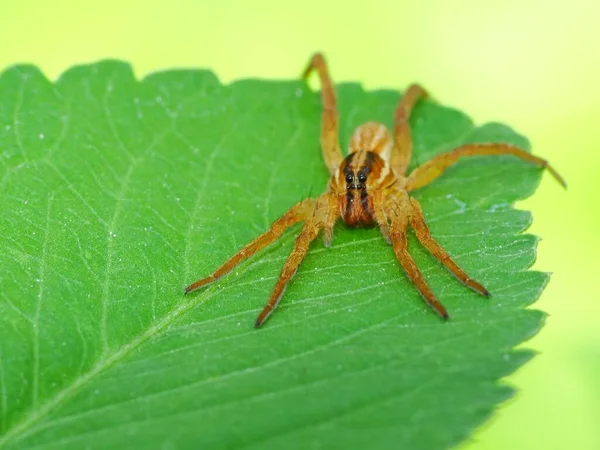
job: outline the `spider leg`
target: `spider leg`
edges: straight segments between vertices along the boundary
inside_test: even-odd
[[[313,70],[317,70],[321,83],[321,92],[323,108],[321,127],[321,144],[324,161],[329,171],[332,176],[341,163],[343,159],[339,144],[338,127],[339,117],[336,106],[336,94],[331,79],[329,75],[324,57],[321,53],[315,53],[303,73],[303,78],[307,79]]]
[[[389,193],[380,190],[376,190],[373,195],[373,206],[375,218],[378,224],[379,224],[380,230],[385,239],[388,244],[391,244],[391,240],[390,229],[388,218],[385,211],[385,198]]]
[[[330,247],[333,241],[333,232],[335,224],[339,218],[338,205],[335,195],[330,194],[326,194],[328,202],[320,205],[320,209],[316,210],[318,214],[324,217],[324,221],[323,225],[324,231],[324,237],[323,239],[325,247]]]
[[[332,213],[331,208],[333,204],[334,208],[333,195],[326,193],[319,198],[311,216],[307,218],[301,232],[297,238],[291,253],[288,257],[266,305],[258,316],[255,325],[256,328],[260,327],[274,311],[281,299],[289,282],[295,274],[298,268],[308,251],[310,244],[318,235],[321,229],[325,227],[327,232],[328,227],[333,227],[333,223],[327,220],[328,215]]]
[[[275,221],[267,231],[256,238],[231,257],[214,272],[207,277],[199,280],[188,286],[185,290],[186,294],[206,285],[211,283],[227,273],[244,260],[251,256],[258,251],[277,240],[283,234],[286,229],[295,224],[306,219],[313,210],[316,203],[316,199],[305,199],[292,207],[282,216]]]
[[[461,146],[449,152],[443,153],[434,157],[417,168],[410,174],[407,180],[406,190],[409,191],[420,188],[430,183],[438,177],[449,167],[456,163],[459,158],[464,157],[487,155],[502,155],[509,154],[534,164],[542,168],[546,168],[562,186],[566,188],[566,183],[562,177],[552,168],[546,160],[535,156],[517,147],[507,144],[493,144],[469,144]]]
[[[469,277],[452,259],[445,249],[431,236],[430,231],[426,223],[421,206],[416,199],[412,198],[410,200],[413,206],[413,211],[409,218],[410,224],[414,231],[418,239],[425,248],[436,258],[463,284],[486,297],[490,297],[490,294],[486,288]]]
[[[400,207],[400,211],[395,211],[395,216],[392,221],[391,228],[391,239],[394,252],[403,269],[410,280],[414,283],[421,295],[429,306],[437,312],[442,318],[447,319],[449,316],[444,306],[439,302],[431,289],[426,282],[416,263],[408,251],[407,238],[406,232],[408,224],[408,219],[405,208]]]
[[[390,162],[391,166],[397,175],[404,175],[410,162],[412,150],[411,129],[410,131],[409,121],[413,108],[419,100],[428,96],[427,92],[419,84],[412,84],[406,91],[397,106],[394,115],[394,131],[395,147],[392,153]]]

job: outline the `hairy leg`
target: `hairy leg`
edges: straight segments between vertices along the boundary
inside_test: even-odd
[[[442,174],[446,169],[454,164],[462,157],[466,157],[488,155],[512,155],[521,159],[532,163],[542,168],[546,168],[563,187],[567,187],[564,179],[551,167],[547,161],[531,154],[517,147],[507,144],[468,144],[459,147],[449,152],[443,153],[434,157],[414,170],[408,177],[406,189],[409,191],[420,188],[430,183]]]
[[[283,215],[275,221],[267,231],[256,238],[231,257],[213,273],[207,277],[196,281],[185,289],[186,294],[199,288],[211,283],[227,273],[244,260],[281,237],[285,230],[291,226],[306,219],[313,211],[317,202],[317,199],[306,199],[296,204]]]
[[[439,302],[431,289],[426,282],[422,274],[418,268],[414,260],[408,251],[406,229],[407,231],[408,220],[406,216],[397,215],[392,221],[391,232],[391,238],[394,251],[396,256],[407,276],[415,285],[427,304],[439,314],[442,318],[447,319],[449,315],[443,305]]]
[[[330,247],[333,241],[333,232],[335,224],[339,217],[338,202],[335,195],[330,193],[327,193],[321,196],[325,200],[322,200],[315,209],[314,212],[315,217],[323,217],[324,243],[325,247]]]
[[[328,72],[325,60],[322,54],[316,53],[312,57],[308,65],[303,73],[303,78],[307,79],[313,70],[317,70],[321,83],[321,91],[323,107],[321,129],[321,144],[324,161],[331,175],[333,174],[341,163],[343,159],[339,144],[338,127],[339,118],[336,106],[336,97],[334,88]]]
[[[413,108],[420,99],[427,97],[427,93],[419,84],[412,84],[406,91],[398,104],[394,114],[394,132],[395,146],[391,158],[390,164],[398,176],[404,176],[410,162],[412,150],[412,142],[409,121]]]
[[[307,218],[303,228],[296,240],[292,251],[288,257],[266,305],[257,318],[255,325],[256,328],[260,327],[267,319],[275,309],[279,303],[283,295],[288,284],[297,271],[299,266],[307,253],[311,242],[317,237],[321,229],[327,225],[327,217],[333,212],[329,210],[333,203],[329,200],[334,196],[328,193],[326,193],[319,198],[311,216]]]
[[[385,211],[385,200],[386,194],[380,190],[376,190],[373,195],[373,206],[375,218],[380,228],[381,232],[388,244],[391,244],[391,238],[389,222],[388,218]]]
[[[473,280],[455,263],[446,251],[431,235],[423,214],[421,206],[416,199],[411,198],[411,202],[413,206],[413,211],[409,218],[411,226],[415,232],[418,239],[425,248],[436,258],[462,283],[468,287],[489,298],[490,294],[485,287]]]

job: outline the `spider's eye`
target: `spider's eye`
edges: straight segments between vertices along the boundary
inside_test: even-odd
[[[347,173],[345,179],[347,183],[352,183],[353,181],[353,174],[351,173]]]
[[[363,172],[360,172],[358,177],[359,181],[359,182],[364,183],[366,181],[367,177]]]

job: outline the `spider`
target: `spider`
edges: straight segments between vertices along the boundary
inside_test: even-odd
[[[512,145],[501,143],[467,144],[436,156],[406,175],[411,156],[412,145],[409,121],[413,108],[418,101],[429,96],[419,84],[412,84],[405,92],[395,109],[393,137],[383,124],[371,122],[359,126],[351,137],[348,154],[345,158],[340,151],[338,132],[338,116],[335,91],[323,55],[315,52],[303,73],[304,80],[315,70],[320,78],[322,103],[321,140],[322,154],[330,176],[325,192],[317,198],[310,198],[300,201],[274,222],[268,230],[256,238],[231,257],[210,275],[193,283],[184,290],[186,294],[211,283],[223,276],[244,260],[281,237],[287,228],[300,222],[304,224],[286,261],[266,305],[256,319],[255,327],[260,327],[277,307],[288,285],[308,251],[310,244],[322,230],[326,248],[332,243],[334,225],[340,217],[349,227],[368,227],[377,225],[387,242],[391,244],[396,257],[408,277],[412,281],[427,304],[445,320],[450,316],[428,285],[407,248],[407,228],[411,227],[420,243],[462,283],[485,297],[490,297],[489,291],[481,284],[474,280],[454,262],[448,253],[430,234],[420,203],[408,193],[432,182],[462,157],[509,154],[548,170],[560,184],[566,187],[565,181],[546,161]]]

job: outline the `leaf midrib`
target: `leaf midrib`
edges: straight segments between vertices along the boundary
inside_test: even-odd
[[[162,333],[172,323],[189,310],[207,301],[215,295],[216,288],[209,288],[196,297],[189,297],[176,308],[165,315],[162,319],[115,352],[111,355],[102,359],[86,373],[77,377],[67,387],[62,390],[7,431],[5,435],[0,438],[0,447],[12,440],[26,436],[26,430],[39,421],[55,408],[73,396],[82,388],[98,375],[124,358],[147,341]]]
[[[199,381],[145,396],[146,400],[152,397],[172,394],[179,391],[242,375],[277,366],[288,361],[311,355],[336,345],[347,342],[361,335],[383,327],[411,313],[410,311],[402,311],[388,319],[298,353],[271,361],[264,364],[210,377]],[[299,427],[295,425],[279,432],[275,435],[271,434],[262,439],[247,443],[248,446],[296,431],[331,425],[338,419],[352,415],[375,406],[394,401],[407,395],[413,395],[430,384],[435,384],[440,379],[450,376],[455,370],[450,369],[441,376],[432,376],[409,391],[405,390],[396,395],[379,399],[375,401],[367,401],[358,406],[354,405],[343,413],[324,421],[320,418],[316,420]],[[306,383],[302,383],[286,388],[261,394],[244,397],[240,400],[246,402],[304,389],[343,378],[365,373],[384,368],[393,367],[402,363],[388,362],[371,365],[366,368],[349,371]],[[137,401],[140,399],[129,399],[124,401],[77,413],[54,420],[41,427],[37,427],[34,431],[39,431],[56,424],[64,424],[82,417]],[[475,337],[470,330],[463,333],[456,333],[452,336],[422,349],[421,354],[426,354],[440,346],[458,342],[466,338],[472,339]],[[241,401],[238,399],[195,410],[195,412],[212,410],[226,407]],[[88,432],[69,436],[52,444],[65,444],[74,439],[97,432],[99,430],[93,430]],[[164,416],[132,422],[128,422],[126,426],[163,420]],[[490,323],[496,325],[503,322],[511,322],[513,318],[507,317],[500,319],[494,318]],[[437,323],[433,325],[409,325],[415,328],[428,328],[441,326]],[[119,428],[125,425],[120,424],[100,430]],[[184,414],[189,414],[189,411],[168,416],[172,418]],[[369,303],[377,300],[371,300],[363,303]],[[336,310],[330,310],[325,313],[330,313]],[[41,447],[38,445],[31,448]]]

